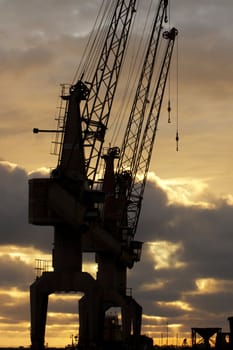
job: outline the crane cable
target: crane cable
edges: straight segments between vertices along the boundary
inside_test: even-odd
[[[175,66],[176,64],[175,70],[176,68],[176,74],[175,78],[176,82],[176,92],[175,90],[176,98],[176,139],[175,137],[176,143],[176,150],[178,153],[179,149],[179,47],[178,43],[179,37],[177,37],[176,42],[176,61]],[[168,104],[167,108],[168,114],[168,123],[171,123],[171,109],[172,111],[171,104],[171,96],[170,98],[171,92],[171,75],[170,70],[169,68],[168,87]],[[171,4],[169,1],[168,9],[168,13],[169,31],[171,27],[170,22],[171,24]]]
[[[101,21],[98,28],[91,50],[89,54],[89,59],[86,64],[84,68],[87,72],[87,81],[92,81],[94,75],[95,75],[98,63],[97,64],[97,59],[99,59],[101,52],[103,48],[103,43],[105,42],[108,32],[108,28],[110,27],[111,21],[113,15],[115,10],[113,6],[109,7],[110,5],[108,2],[105,7],[103,18],[105,17],[105,22]]]
[[[178,37],[176,43],[177,48],[176,63],[176,100],[177,98],[176,103],[176,150],[178,153],[179,149],[179,52]]]
[[[171,73],[169,68],[168,77],[168,104],[167,108],[168,114],[168,123],[171,123],[171,98],[170,94],[171,95],[170,91],[171,85]],[[171,15],[170,8],[171,6],[169,1],[168,6],[168,16],[169,30],[170,32],[171,27],[170,22],[171,24]]]
[[[104,34],[105,37],[105,31],[107,34],[107,30],[105,30],[101,31],[101,27],[103,28],[107,28],[106,23],[107,25],[107,20],[109,20],[109,16],[106,16],[107,12],[107,7],[109,7],[109,3],[107,0],[106,4],[102,18],[106,18],[103,26],[103,21],[100,21],[99,25],[94,38],[93,41],[92,39],[96,27],[97,23],[98,20],[102,11],[103,5],[106,0],[103,0],[102,3],[101,8],[98,12],[98,14],[95,23],[89,36],[88,42],[85,48],[84,53],[82,57],[82,59],[75,72],[73,80],[72,85],[79,79],[78,75],[81,75],[81,77],[86,73],[85,68],[87,68],[91,66],[95,60],[96,57],[93,53],[93,58],[92,55],[92,53],[95,49],[95,53],[99,52],[98,51],[98,44]],[[73,144],[68,161],[66,167],[68,167],[68,165],[72,156],[73,150],[74,152],[75,143],[73,143]],[[87,63],[83,63],[87,50],[88,52],[87,59]],[[91,40],[92,40],[91,49],[88,48],[90,44]],[[89,68],[87,72],[91,73]],[[92,58],[91,60],[90,57],[92,57]]]
[[[111,143],[115,144],[119,136],[122,126],[124,125],[123,120],[127,111],[128,107],[130,107],[131,100],[134,92],[134,88],[133,88],[136,84],[138,77],[140,73],[140,68],[144,59],[143,55],[139,58],[139,53],[144,51],[142,47],[144,39],[144,35],[147,29],[149,30],[148,26],[149,20],[149,16],[152,11],[153,0],[151,0],[147,11],[147,15],[145,16],[146,20],[144,23],[143,30],[142,30],[139,43],[137,43],[137,48],[134,44],[135,48],[134,47],[133,52],[137,54],[132,54],[133,58],[130,61],[130,68],[128,74],[127,82],[124,89],[125,91],[123,105],[114,122],[115,125],[112,138]],[[132,37],[133,28],[135,28],[137,24],[134,19],[133,25],[131,30],[130,37]],[[138,11],[140,8],[141,3],[142,5],[142,0],[138,0]],[[137,67],[137,72],[135,72],[135,67]],[[141,5],[141,11],[143,8]]]
[[[83,52],[82,58],[76,70],[75,71],[74,77],[72,83],[73,84],[78,80],[80,75],[81,76],[88,71],[93,64],[96,60],[96,55],[98,51],[98,48],[102,46],[98,44],[103,40],[103,36],[105,35],[105,31],[103,30],[101,34],[101,27],[106,28],[107,21],[110,17],[106,15],[109,11],[109,2],[105,0],[102,0],[102,3],[99,10],[95,21],[89,36],[88,41],[84,49],[84,54]],[[102,20],[99,19],[102,13]],[[104,2],[106,2],[105,7],[104,9]],[[103,21],[104,17],[106,21]]]

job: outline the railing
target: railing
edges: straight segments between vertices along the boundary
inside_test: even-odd
[[[52,262],[51,260],[37,259],[36,258],[35,263],[36,279],[40,278],[44,272],[52,271]]]

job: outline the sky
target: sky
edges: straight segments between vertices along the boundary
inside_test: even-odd
[[[178,49],[178,83],[171,78],[172,94],[172,123],[168,125],[166,107],[162,111],[149,173],[137,235],[137,239],[144,242],[141,261],[128,273],[128,286],[133,288],[133,297],[143,306],[143,324],[142,333],[153,337],[157,344],[166,344],[167,328],[170,342],[181,343],[184,338],[190,339],[191,327],[220,327],[225,331],[229,330],[227,318],[233,315],[233,256],[232,252],[233,240],[233,164],[231,155],[233,144],[232,132],[233,128],[232,107],[233,81],[233,24],[232,20],[233,4],[231,0],[171,0],[170,14],[171,24],[179,30]],[[0,211],[1,222],[0,237],[0,346],[28,346],[30,342],[29,287],[35,277],[35,258],[50,259],[53,239],[52,228],[31,226],[27,223],[28,193],[28,178],[48,175],[49,169],[56,167],[56,157],[50,155],[51,135],[45,134],[34,135],[31,130],[35,127],[53,129],[59,93],[59,83],[71,83],[81,57],[101,1],[61,0],[0,0],[0,57],[1,121],[0,134],[0,192],[1,196]],[[51,346],[65,345],[71,341],[71,335],[77,334],[77,296],[58,295],[50,297],[46,341]],[[176,152],[175,134],[177,116],[179,121],[179,152]],[[94,269],[88,261],[85,268]],[[139,30],[132,39],[141,35]],[[178,97],[174,91],[178,84]],[[143,10],[138,11],[143,19]]]

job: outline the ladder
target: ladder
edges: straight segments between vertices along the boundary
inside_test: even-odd
[[[58,156],[58,164],[60,164],[61,149],[62,143],[63,145],[64,131],[67,116],[68,106],[68,101],[70,93],[70,89],[71,85],[69,84],[61,84],[61,92],[60,97],[59,104],[57,107],[57,114],[55,117],[55,121],[57,122],[56,131],[54,134],[54,138],[51,143],[51,152],[49,152],[53,155]]]

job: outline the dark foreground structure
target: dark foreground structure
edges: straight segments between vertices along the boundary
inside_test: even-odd
[[[54,245],[52,255],[53,271],[44,271],[32,284],[30,288],[31,320],[31,338],[32,350],[44,350],[47,310],[50,294],[60,292],[80,292],[84,294],[79,303],[79,349],[144,349],[152,347],[152,340],[141,335],[142,307],[136,302],[127,286],[127,269],[132,269],[135,263],[140,261],[142,242],[135,240],[135,235],[159,117],[177,30],[174,28],[161,34],[166,16],[167,0],[161,0],[152,26],[150,38],[130,115],[121,148],[115,147],[104,148],[104,142],[114,96],[123,59],[132,20],[135,13],[136,0],[117,0],[114,12],[110,11],[111,19],[104,41],[100,32],[102,47],[99,56],[93,58],[97,63],[92,82],[85,82],[85,69],[75,84],[62,88],[55,144],[58,149],[58,163],[50,178],[34,179],[29,180],[29,222],[35,225],[54,226]],[[121,310],[121,330],[108,336],[105,328],[108,309],[118,306]],[[148,99],[155,66],[155,59],[160,41],[165,42],[165,49],[151,101]],[[83,271],[83,254],[87,252],[95,254],[98,270],[96,278]],[[142,127],[145,116],[146,124],[142,134]],[[35,133],[49,130],[34,129]]]
[[[233,317],[229,317],[228,319],[229,323],[229,332],[222,332],[222,328],[193,328],[191,329],[192,339],[192,348],[196,348],[209,349],[213,347],[218,350],[233,349]],[[214,343],[211,343],[211,339],[215,334],[215,339]],[[199,341],[197,340],[198,336],[196,335],[199,335]]]

